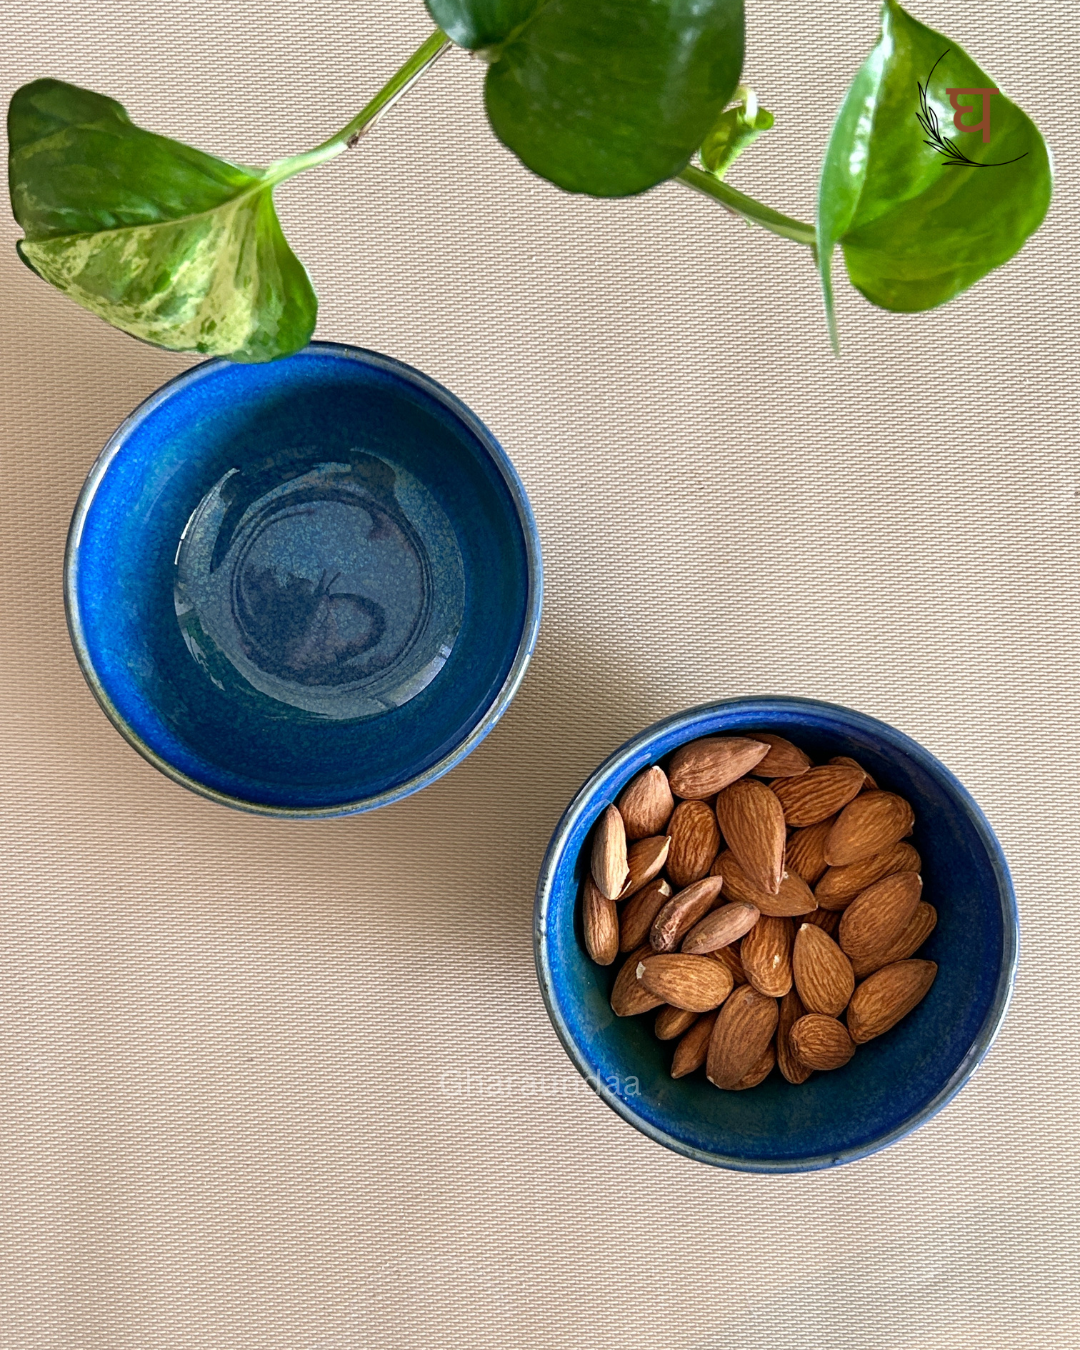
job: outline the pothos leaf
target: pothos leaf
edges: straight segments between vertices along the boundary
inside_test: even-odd
[[[527,0],[428,0],[429,11],[451,36],[468,46],[483,47],[490,62],[485,93],[488,116],[498,137],[532,170],[565,190],[601,196],[621,196],[642,192],[676,174],[697,150],[737,86],[743,62],[743,0]]]
[[[755,103],[751,106],[744,103],[723,112],[701,146],[700,155],[705,168],[722,178],[736,159],[766,131],[772,129],[775,123],[774,115]]]
[[[856,76],[834,124],[820,179],[817,222],[819,265],[832,326],[831,255],[839,242],[852,282],[871,302],[892,311],[921,311],[944,303],[1011,258],[1043,221],[1051,198],[1052,172],[1048,150],[1037,128],[954,41],[912,19],[895,0],[884,0],[881,38]],[[979,121],[981,136],[966,132]]]
[[[501,42],[520,25],[527,21],[540,6],[543,0],[426,0],[427,8],[436,23],[454,43],[471,50],[476,50],[494,46]]]
[[[55,80],[39,80],[16,91],[8,111],[9,181],[13,214],[25,233],[18,250],[33,270],[87,309],[134,336],[163,347],[230,357],[236,361],[261,362],[294,352],[307,344],[314,327],[318,303],[306,271],[286,243],[272,202],[273,186],[292,171],[287,160],[268,169],[241,168],[133,125],[119,102]]]

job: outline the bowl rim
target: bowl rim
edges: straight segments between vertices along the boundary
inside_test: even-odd
[[[997,1036],[1011,1000],[1019,958],[1019,918],[1014,888],[1004,853],[983,811],[957,777],[939,760],[910,737],[878,719],[837,704],[811,698],[763,695],[704,703],[658,721],[623,744],[600,765],[576,793],[554,830],[539,871],[534,912],[534,959],[545,1008],[558,1037],[578,1072],[611,1109],[653,1141],[696,1161],[741,1172],[780,1174],[818,1170],[856,1161],[901,1140],[941,1111],[969,1080]],[[559,1010],[553,988],[547,938],[548,919],[555,874],[563,862],[569,834],[591,804],[591,798],[601,780],[634,760],[667,732],[695,728],[702,720],[723,712],[755,718],[770,711],[803,712],[817,711],[840,715],[851,724],[887,740],[915,760],[925,770],[940,778],[962,803],[985,847],[997,882],[1003,917],[1003,955],[993,999],[984,1021],[963,1059],[929,1102],[898,1125],[863,1144],[839,1151],[784,1159],[750,1159],[697,1148],[646,1120],[593,1073]]]
[[[318,340],[283,360],[330,356],[360,363],[398,377],[442,404],[473,433],[498,471],[513,502],[526,553],[526,598],[524,622],[514,659],[501,686],[476,725],[462,741],[431,766],[403,782],[374,795],[327,806],[303,807],[260,803],[219,790],[178,769],[145,742],[117,708],[93,666],[78,600],[79,555],[83,528],[101,482],[133,431],[154,411],[180,391],[235,364],[222,356],[198,363],[168,380],[135,407],[109,438],[91,468],[78,496],[68,531],[64,561],[64,602],[69,635],[80,669],[95,698],[116,729],[141,756],[170,779],[202,797],[251,814],[289,819],[328,819],[364,813],[403,799],[436,781],[467,757],[499,721],[520,687],[537,642],[543,598],[543,571],[538,529],[525,488],[511,460],[492,432],[461,399],[425,373],[395,358],[350,344]]]

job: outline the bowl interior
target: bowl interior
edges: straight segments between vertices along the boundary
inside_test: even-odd
[[[492,436],[455,398],[407,367],[356,349],[317,344],[295,357],[267,365],[205,364],[162,389],[119,430],[89,479],[76,514],[69,551],[68,597],[73,636],[89,680],[111,716],[139,749],[189,785],[256,808],[321,811],[357,806],[430,774],[477,731],[520,672],[534,633],[538,600],[529,553],[532,524],[520,485]]]
[[[1016,954],[1015,906],[1004,859],[979,809],[952,775],[908,738],[882,724],[843,709],[797,700],[761,700],[687,714],[640,738],[598,771],[568,812],[545,866],[538,917],[538,964],[553,1020],[574,1060],[615,1109],[659,1141],[703,1160],[751,1170],[804,1170],[861,1157],[915,1127],[959,1088],[987,1047],[1007,1005]],[[738,1093],[714,1089],[700,1072],[676,1081],[668,1075],[675,1043],[660,1043],[651,1032],[654,1013],[620,1020],[607,1002],[619,962],[605,969],[592,963],[584,949],[577,900],[588,859],[582,846],[597,815],[641,768],[662,760],[674,747],[697,736],[758,730],[785,734],[820,763],[839,753],[856,757],[884,787],[910,799],[918,817],[912,840],[923,858],[924,897],[936,906],[940,919],[922,954],[938,962],[940,971],[928,997],[892,1031],[861,1047],[846,1067],[793,1087],[775,1071],[761,1087]]]

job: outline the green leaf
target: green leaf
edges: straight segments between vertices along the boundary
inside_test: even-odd
[[[817,222],[820,269],[835,342],[830,273],[832,249],[840,243],[852,282],[871,302],[892,311],[921,311],[944,303],[1011,258],[1043,221],[1051,198],[1052,170],[1046,144],[1032,121],[1002,93],[990,98],[990,139],[957,130],[948,90],[994,88],[995,84],[955,42],[915,21],[893,0],[885,0],[880,40],[858,73],[837,116],[821,173]],[[980,97],[958,97],[960,103],[976,104],[964,123],[977,122]],[[955,148],[978,168],[956,162],[951,147]],[[944,149],[930,134],[936,122]]]
[[[736,88],[743,62],[743,0],[515,0],[428,0],[431,14],[455,40],[487,49],[486,107],[495,134],[532,170],[565,190],[601,196],[622,196],[641,192],[677,174],[699,147]]]
[[[18,246],[21,256],[38,274],[86,308],[135,337],[171,349],[227,356],[240,361],[265,361],[294,352],[307,344],[315,324],[317,300],[306,272],[285,241],[272,201],[273,185],[308,164],[302,155],[266,169],[241,168],[133,125],[119,102],[55,80],[39,80],[16,91],[8,111],[9,181],[13,213],[26,235]]]
[[[721,179],[736,159],[766,131],[775,125],[775,117],[755,101],[751,104],[745,101],[723,113],[704,141],[700,152],[702,162],[707,169]],[[748,100],[753,98],[751,91],[746,91]]]
[[[519,26],[527,21],[541,5],[542,0],[426,0],[426,6],[433,20],[453,42],[470,50],[475,50],[495,46],[500,43]]]

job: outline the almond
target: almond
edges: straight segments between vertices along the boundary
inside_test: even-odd
[[[852,962],[855,978],[861,980],[883,966],[908,959],[916,953],[937,925],[937,911],[931,904],[920,901],[912,918],[897,940],[884,952],[876,957],[864,958]]]
[[[654,956],[639,963],[638,978],[646,989],[674,1007],[698,1013],[706,1012],[720,1005],[733,990],[733,980],[729,971],[718,963],[705,957],[673,953]]]
[[[726,851],[718,857],[712,868],[713,873],[721,875],[725,899],[752,904],[761,912],[777,917],[796,916],[811,912],[818,906],[811,890],[799,875],[788,872],[782,878],[779,891],[774,895],[759,889],[752,884],[732,854]]]
[[[751,883],[761,890],[774,895],[778,893],[783,873],[786,832],[783,810],[774,791],[751,778],[735,782],[719,793],[716,802],[716,817],[727,845]]]
[[[776,1028],[779,1012],[777,1001],[760,993],[748,984],[734,990],[722,1006],[711,1035],[706,1063],[707,1078],[717,1087],[733,1088],[759,1064]]]
[[[664,834],[675,804],[666,773],[657,764],[638,774],[627,786],[618,799],[617,805],[624,822],[627,838],[632,841],[650,836]]]
[[[857,795],[863,784],[865,776],[862,770],[846,765],[824,765],[812,768],[804,776],[776,781],[770,788],[781,802],[786,823],[789,827],[798,828],[813,825],[838,812]]]
[[[864,781],[862,791],[878,791],[878,784],[856,759],[846,756],[836,756],[829,760],[830,764],[852,767],[864,774]]]
[[[592,959],[600,965],[609,965],[615,960],[619,946],[619,921],[616,903],[601,893],[591,876],[586,876],[582,900],[582,916],[585,945]]]
[[[667,1000],[654,995],[641,984],[637,977],[637,968],[642,962],[652,958],[654,954],[650,946],[642,946],[632,953],[618,970],[610,998],[611,1006],[616,1015],[622,1017],[635,1015],[657,1008]]]
[[[629,952],[648,941],[649,931],[656,916],[672,893],[670,884],[662,877],[657,877],[634,895],[622,908],[620,916],[620,951]]]
[[[667,829],[672,841],[666,864],[668,876],[676,887],[684,887],[706,875],[720,848],[720,834],[715,813],[707,803],[698,800],[682,801],[674,810]]]
[[[806,1012],[796,990],[792,989],[781,999],[776,1036],[776,1047],[777,1063],[783,1076],[790,1082],[797,1085],[806,1081],[811,1075],[813,1071],[796,1058],[790,1046],[790,1029]]]
[[[826,1071],[840,1068],[850,1060],[856,1049],[855,1043],[843,1025],[837,1019],[818,1013],[808,1013],[793,1024],[789,1034],[791,1049],[799,1061],[809,1069]]]
[[[671,1040],[682,1036],[698,1018],[699,1014],[669,1005],[666,1005],[658,1010],[654,1026],[655,1035],[661,1040]]]
[[[914,811],[906,800],[894,793],[876,791],[862,793],[841,811],[825,843],[825,857],[830,867],[850,865],[880,854],[911,833],[914,823]]]
[[[794,926],[790,918],[763,915],[741,940],[740,957],[749,983],[761,993],[779,999],[788,992],[792,985],[792,951],[794,939]]]
[[[775,1066],[777,1061],[774,1046],[770,1043],[754,1068],[729,1090],[735,1091],[744,1090],[757,1086],[766,1079]]]
[[[674,950],[685,935],[720,902],[721,878],[706,877],[681,890],[667,901],[657,914],[650,929],[650,943],[655,952],[669,952]]]
[[[640,890],[658,874],[665,864],[670,846],[670,838],[666,836],[652,836],[635,842],[629,847],[628,854],[629,874],[625,885],[618,899],[625,900]]]
[[[682,1038],[676,1048],[671,1069],[672,1078],[683,1077],[704,1065],[712,1031],[717,1015],[715,1011],[700,1016]]]
[[[763,733],[753,732],[753,739],[766,743],[769,747],[768,754],[751,770],[754,776],[768,779],[798,776],[806,772],[811,766],[811,760],[804,752],[788,740],[772,733]]]
[[[619,897],[629,875],[625,829],[621,815],[614,806],[608,806],[601,815],[595,829],[591,858],[591,869],[593,878],[600,893],[611,899]]]
[[[837,1017],[848,1004],[855,986],[855,979],[850,961],[833,939],[817,926],[804,923],[795,938],[793,960],[794,980],[801,1000],[807,1011]]]
[[[792,831],[787,840],[785,866],[789,872],[794,872],[810,886],[814,885],[828,868],[824,855],[824,843],[836,816],[830,816],[814,825]]]
[[[876,881],[900,871],[921,871],[921,857],[909,843],[898,843],[881,853],[846,866],[828,868],[818,882],[814,893],[820,907],[831,909],[844,909],[860,892]]]
[[[861,892],[845,910],[839,926],[839,945],[851,960],[873,957],[886,951],[900,936],[914,915],[921,897],[922,878],[915,872],[901,872],[882,879]]]
[[[864,1043],[891,1029],[923,999],[933,984],[938,968],[936,962],[921,960],[904,960],[886,966],[873,973],[857,986],[847,1011],[847,1025],[854,1042]]]
[[[835,937],[842,916],[841,911],[826,910],[820,907],[804,917],[804,922],[819,927],[830,937]]]
[[[739,939],[752,928],[759,918],[759,912],[755,906],[736,901],[714,910],[693,926],[683,939],[681,948],[684,953],[697,955],[705,954],[722,948]]]
[[[747,977],[741,961],[739,939],[735,942],[709,952],[708,955],[724,964],[731,971],[735,985],[747,983]]]
[[[674,793],[682,798],[699,799],[710,797],[748,772],[765,757],[770,748],[766,743],[742,737],[709,737],[690,742],[676,749],[671,758],[668,771],[669,782]]]

